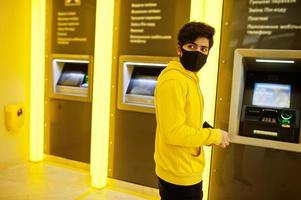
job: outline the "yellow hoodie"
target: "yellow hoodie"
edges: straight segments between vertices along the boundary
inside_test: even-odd
[[[171,61],[165,69],[160,74],[155,92],[155,102],[157,126],[156,132],[155,151],[154,157],[156,165],[156,172],[157,176],[166,181],[178,185],[192,185],[198,183],[202,180],[202,175],[205,163],[204,153],[202,145],[220,144],[222,138],[220,129],[202,128],[203,120],[203,112],[204,108],[203,99],[199,86],[199,80],[195,73],[187,70],[177,61]]]

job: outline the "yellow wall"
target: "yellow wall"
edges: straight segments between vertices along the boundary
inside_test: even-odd
[[[0,0],[1,9],[0,12],[0,168],[4,166],[23,161],[27,159],[29,146],[28,141],[28,132],[29,128],[28,123],[29,85],[29,72],[30,50],[30,1],[22,0],[8,0],[10,1]],[[24,125],[20,131],[13,133],[6,131],[4,121],[4,106],[7,104],[14,104],[16,103],[21,103],[25,104],[25,121]]]
[[[200,21],[205,22],[209,24],[215,28],[216,32],[214,38],[214,44],[211,50],[206,64],[204,68],[200,71],[199,75],[200,79],[200,86],[204,96],[205,106],[204,115],[204,119],[208,122],[213,125],[214,124],[215,104],[216,97],[217,79],[218,66],[219,54],[220,43],[221,29],[222,7],[223,0],[191,0],[191,10],[190,21]],[[203,200],[208,199],[209,185],[210,177],[211,153],[212,147],[204,147],[204,149],[206,160],[206,164],[203,175],[203,189],[204,195]]]

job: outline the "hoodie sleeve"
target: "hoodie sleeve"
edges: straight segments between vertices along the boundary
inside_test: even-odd
[[[222,136],[220,129],[202,128],[196,128],[189,126],[185,123],[186,119],[185,109],[185,105],[187,92],[187,86],[183,83],[178,80],[172,79],[174,80],[166,80],[160,84],[156,90],[155,98],[156,106],[157,123],[159,128],[160,134],[161,139],[167,144],[183,146],[188,147],[198,147],[198,146],[215,144],[217,145],[221,143]]]

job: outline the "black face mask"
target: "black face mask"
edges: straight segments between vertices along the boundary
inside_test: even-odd
[[[197,72],[203,67],[206,62],[207,58],[208,55],[203,54],[198,51],[187,51],[182,48],[182,56],[180,57],[180,61],[186,70],[193,71],[193,72]]]

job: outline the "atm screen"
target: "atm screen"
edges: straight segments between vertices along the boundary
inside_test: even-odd
[[[83,63],[66,63],[64,67],[61,75],[59,79],[57,84],[60,85],[65,86],[82,87],[82,85],[85,81],[85,77],[87,76],[87,64]]]
[[[133,94],[140,95],[153,96],[157,81],[157,76],[135,75],[131,80],[130,86],[127,91],[127,94]]]
[[[291,85],[286,84],[266,83],[255,83],[253,97],[252,104],[258,106],[274,107],[281,108],[289,108],[290,106],[291,86]]]

